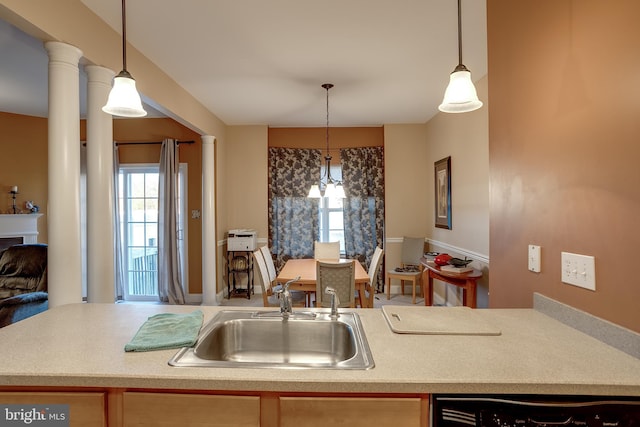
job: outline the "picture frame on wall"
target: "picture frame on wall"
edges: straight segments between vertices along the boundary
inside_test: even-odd
[[[434,163],[435,193],[435,227],[447,229],[452,229],[451,185],[451,157],[449,156]]]

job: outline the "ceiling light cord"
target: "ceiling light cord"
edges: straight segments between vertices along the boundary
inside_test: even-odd
[[[462,22],[460,10],[461,10],[461,0],[458,0],[458,54],[458,65],[464,67],[462,59]]]
[[[329,156],[329,90],[334,86],[331,84],[323,84],[323,86],[322,87],[326,89],[326,144],[327,156]]]
[[[126,50],[126,9],[125,0],[122,0],[122,4],[121,8],[122,12],[122,41],[123,71],[127,72],[128,74],[127,68],[126,57],[127,59]]]

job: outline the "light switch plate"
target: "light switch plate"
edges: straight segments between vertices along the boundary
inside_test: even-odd
[[[587,289],[595,291],[595,258],[591,256],[562,252],[561,255],[561,272],[562,282]]]
[[[539,273],[541,270],[541,247],[536,245],[528,245],[528,267],[529,271]]]

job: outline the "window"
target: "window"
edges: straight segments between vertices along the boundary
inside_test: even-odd
[[[155,165],[121,165],[119,176],[120,219],[121,234],[123,239],[124,267],[125,273],[124,296],[125,300],[143,301],[148,300],[157,300],[158,294],[158,205],[159,167]],[[186,194],[186,165],[181,164],[179,180],[179,201],[180,211],[178,215],[180,251],[183,265],[186,258],[186,234],[184,217],[186,200],[180,196]],[[182,280],[183,286],[187,289],[187,268],[184,267]]]
[[[157,295],[158,273],[157,265],[158,199],[158,166],[153,166],[130,166],[122,167],[119,176],[119,186],[121,202],[120,207],[121,227],[123,239],[125,278],[125,300],[136,300],[155,299]]]
[[[323,197],[320,201],[320,208],[319,212],[320,224],[320,242],[340,241],[340,250],[343,255],[345,252],[344,226],[343,215],[343,199]],[[333,179],[342,181],[341,165],[331,165],[331,175]],[[323,165],[321,169],[321,176],[325,175],[326,166]]]

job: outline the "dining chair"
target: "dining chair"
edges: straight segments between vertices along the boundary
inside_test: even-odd
[[[316,241],[314,245],[314,258],[318,260],[319,259],[340,259],[340,241],[330,242],[322,242]]]
[[[257,271],[261,288],[264,307],[277,307],[280,305],[276,296],[274,295],[272,283],[269,279],[269,275],[267,265],[264,258],[262,250],[257,250],[253,252],[254,264],[258,266],[258,270]],[[303,292],[292,291],[291,293],[292,299],[293,306],[305,306],[305,297]]]
[[[276,280],[277,275],[271,252],[266,244],[260,248],[267,268],[269,280],[272,286],[274,286],[278,284]],[[311,299],[313,292],[304,292],[306,295],[306,306],[311,307]],[[292,291],[292,293],[301,293],[296,291]]]
[[[378,275],[382,262],[384,251],[380,247],[376,247],[369,266],[368,272],[369,282],[365,285],[365,289],[368,293],[368,307],[373,309],[375,291],[377,283],[377,279]],[[361,300],[360,302],[360,306],[363,307]]]
[[[331,307],[331,299],[330,295],[325,294],[325,290],[328,286],[334,288],[340,301],[339,307],[355,307],[355,261],[339,263],[319,261],[316,262],[316,307]]]
[[[262,253],[265,264],[267,268],[269,282],[273,285],[277,285],[276,280],[277,275],[271,252],[266,244],[260,248],[261,253]]]
[[[420,260],[424,253],[424,238],[404,237],[403,240],[401,256],[401,267],[387,271],[387,281],[386,288],[388,301],[390,298],[391,284],[391,280],[396,279],[400,280],[401,288],[401,292],[404,296],[404,281],[411,281],[413,290],[412,295],[412,303],[416,304],[416,287],[420,285],[421,297],[424,292],[421,280],[423,267]]]

